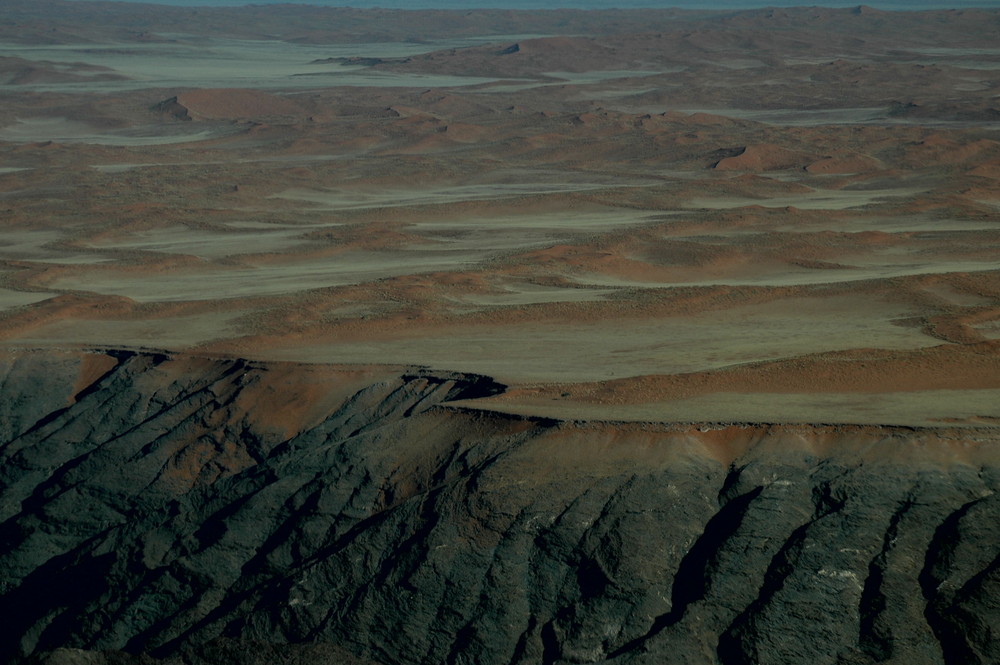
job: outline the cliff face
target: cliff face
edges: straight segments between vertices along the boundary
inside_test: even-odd
[[[151,661],[430,664],[592,663],[1000,663],[1000,497],[1000,438],[995,430],[921,431],[877,428],[748,426],[710,427],[556,422],[450,408],[447,402],[491,394],[503,388],[483,377],[357,368],[314,367],[124,352],[46,355],[23,352],[0,357],[0,651],[9,662],[96,663]]]

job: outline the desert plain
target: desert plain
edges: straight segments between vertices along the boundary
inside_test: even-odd
[[[486,374],[511,387],[490,408],[548,415],[632,420],[990,425],[1000,417],[1000,141],[998,15],[989,10],[918,12],[815,8],[742,11],[480,12],[468,19],[454,12],[287,8],[118,10],[100,3],[12,3],[0,28],[0,204],[0,334],[7,347],[129,347],[317,363],[414,365]]]

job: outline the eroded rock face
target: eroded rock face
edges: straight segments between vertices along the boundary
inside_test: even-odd
[[[924,431],[850,427],[680,426],[557,422],[447,407],[449,401],[491,394],[503,388],[483,377],[355,368],[328,368],[120,352],[83,354],[8,354],[1,359],[3,421],[0,454],[1,649],[10,662],[79,663],[221,662],[538,663],[988,663],[1000,660],[995,630],[1000,614],[1000,498],[997,430]]]

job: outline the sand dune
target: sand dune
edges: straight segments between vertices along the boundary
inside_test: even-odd
[[[738,155],[720,160],[715,166],[718,171],[768,171],[792,168],[801,168],[812,160],[810,156],[773,145],[767,144],[748,145],[741,149]]]
[[[273,94],[252,90],[228,89],[201,89],[185,92],[162,102],[156,107],[182,120],[213,119],[263,119],[275,116],[297,117],[303,115],[303,109],[291,101]]]

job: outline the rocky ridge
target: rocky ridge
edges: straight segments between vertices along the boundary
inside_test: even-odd
[[[486,377],[378,367],[324,367],[126,351],[43,353],[12,351],[0,356],[0,543],[2,650],[6,662],[88,663],[201,662],[558,663],[989,663],[1000,659],[994,627],[998,618],[1000,479],[996,428],[945,430],[841,426],[683,425],[568,422],[518,417],[447,405],[504,390]]]

